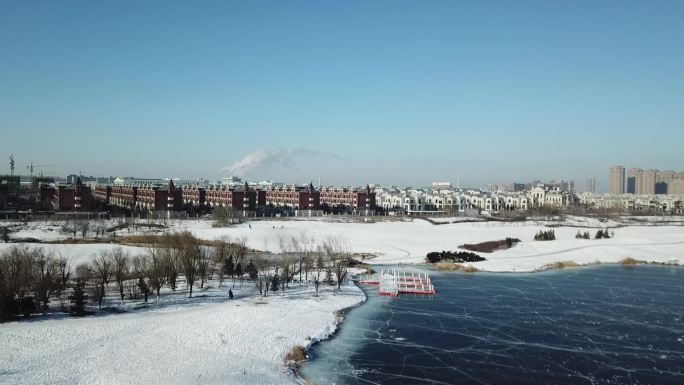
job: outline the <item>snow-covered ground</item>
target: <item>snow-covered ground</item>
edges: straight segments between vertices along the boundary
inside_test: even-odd
[[[335,312],[363,301],[365,297],[359,288],[349,285],[336,295],[326,286],[317,298],[312,294],[313,286],[287,289],[285,295],[273,294],[263,300],[256,294],[242,297],[238,288],[235,300],[205,303],[201,306],[186,306],[202,298],[173,302],[173,306],[121,314],[80,318],[47,319],[30,322],[13,322],[0,325],[0,381],[3,385],[18,384],[280,384],[295,383],[295,379],[283,364],[284,354],[296,345],[307,345],[332,333],[337,325]]]
[[[507,237],[518,238],[523,241],[510,249],[482,255],[488,260],[472,264],[478,269],[495,272],[514,271],[519,272],[536,270],[547,264],[558,261],[572,261],[582,264],[601,262],[617,262],[627,257],[656,262],[672,262],[684,264],[684,226],[631,226],[612,229],[616,236],[612,239],[592,240],[574,239],[577,231],[589,231],[592,237],[598,228],[572,227],[554,227],[557,241],[534,241],[534,235],[545,226],[534,222],[515,222],[511,223],[493,222],[433,225],[425,221],[401,222],[349,223],[264,221],[240,225],[227,229],[213,228],[200,222],[188,227],[196,236],[207,239],[215,239],[226,235],[246,240],[248,247],[278,252],[280,248],[280,240],[303,233],[316,239],[323,240],[327,237],[344,237],[353,252],[378,255],[368,263],[377,264],[411,264],[422,263],[426,254],[431,251],[454,250],[460,245],[502,239]]]
[[[495,272],[512,271],[534,271],[547,264],[559,261],[573,261],[580,264],[599,262],[617,262],[627,257],[654,262],[671,262],[684,264],[684,225],[652,225],[653,218],[648,218],[649,225],[633,225],[613,228],[617,223],[612,221],[602,222],[595,218],[576,217],[568,216],[562,221],[491,222],[459,223],[435,225],[423,220],[405,221],[379,221],[371,223],[334,222],[318,219],[310,221],[303,220],[291,221],[282,220],[249,222],[226,228],[214,228],[209,220],[172,221],[167,231],[188,230],[198,237],[205,239],[217,239],[226,237],[245,240],[246,244],[253,249],[280,252],[281,239],[306,235],[320,241],[330,237],[343,237],[353,252],[376,256],[368,262],[375,264],[411,264],[422,263],[426,254],[431,251],[454,250],[460,245],[502,239],[507,237],[518,238],[523,241],[510,249],[482,255],[488,260],[472,264],[478,269]],[[97,253],[100,248],[111,248],[115,245],[64,245],[32,244],[47,250],[54,250],[71,257],[72,265],[88,260]],[[589,231],[593,238],[597,229],[610,227],[615,236],[611,239],[593,240],[575,239],[575,233]],[[533,241],[534,234],[547,226],[554,226],[557,241]],[[128,251],[133,254],[146,252],[143,248],[127,247]],[[40,231],[34,229],[31,234],[35,238],[41,238]],[[55,231],[45,231],[47,240]],[[139,229],[135,233],[160,230]],[[0,244],[1,250],[12,244]]]

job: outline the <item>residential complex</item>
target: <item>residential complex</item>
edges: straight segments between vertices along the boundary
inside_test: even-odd
[[[567,209],[574,207],[594,209],[649,210],[666,213],[680,212],[684,195],[684,173],[632,168],[626,170],[622,165],[610,168],[610,189],[616,193],[596,194],[596,178],[587,178],[585,193],[575,194],[573,180],[557,180],[546,183],[537,182],[506,185],[490,185],[485,189],[462,188],[455,187],[449,182],[436,182],[426,188],[405,188],[370,185],[363,187],[339,186],[290,185],[268,181],[249,183],[233,176],[211,185],[205,179],[187,180],[172,179],[104,178],[89,177],[86,183],[79,176],[66,178],[72,183],[57,183],[45,178],[35,178],[31,184],[19,184],[19,177],[0,177],[0,210],[7,214],[30,208],[37,212],[116,212],[122,210],[133,213],[160,212],[176,215],[201,215],[220,207],[227,209],[231,216],[272,216],[279,215],[314,216],[332,214],[434,216],[457,216],[496,215],[508,212],[521,212],[541,208]],[[25,198],[16,198],[21,190]]]

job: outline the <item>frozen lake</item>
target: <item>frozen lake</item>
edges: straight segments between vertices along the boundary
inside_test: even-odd
[[[312,361],[305,366],[303,374],[317,384],[662,384],[684,384],[684,268],[649,266],[640,266],[630,269],[614,265],[538,273],[509,274],[481,273],[470,275],[455,273],[433,272],[432,277],[438,293],[434,298],[402,295],[397,298],[379,297],[372,286],[363,287],[370,298],[366,304],[349,312],[338,336],[315,347]]]

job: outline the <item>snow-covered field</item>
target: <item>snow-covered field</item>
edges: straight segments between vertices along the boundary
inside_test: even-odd
[[[262,300],[257,295],[250,295],[239,299],[195,306],[184,306],[182,302],[155,310],[79,318],[50,319],[28,322],[13,322],[0,325],[0,381],[3,385],[18,384],[281,384],[295,383],[295,379],[283,364],[284,354],[296,345],[307,345],[332,333],[336,326],[336,311],[359,303],[365,299],[361,290],[353,286],[343,286],[341,293],[333,294],[330,288],[324,288],[319,297],[314,296],[312,286],[288,289],[284,295],[274,294]],[[186,302],[203,301],[198,297]]]
[[[502,239],[507,237],[518,238],[523,241],[510,249],[482,255],[488,260],[472,264],[478,269],[496,272],[514,271],[518,272],[533,271],[555,261],[573,261],[580,264],[617,262],[628,257],[648,261],[684,264],[684,225],[652,225],[653,218],[648,218],[650,225],[635,225],[612,228],[617,222],[601,222],[595,218],[565,217],[563,221],[492,222],[458,223],[434,225],[422,220],[406,221],[380,221],[372,223],[334,222],[321,220],[271,221],[254,221],[226,228],[213,228],[211,222],[206,220],[171,221],[170,230],[186,230],[203,239],[217,239],[227,237],[244,240],[248,246],[254,249],[280,252],[281,239],[305,235],[321,241],[329,237],[343,237],[353,252],[374,255],[369,264],[421,264],[429,251],[454,250],[460,245]],[[33,244],[48,250],[53,250],[70,257],[73,265],[83,261],[87,261],[101,249],[115,247],[109,244],[63,245]],[[575,233],[587,231],[593,236],[597,229],[610,227],[615,236],[611,239],[593,240],[575,239]],[[533,241],[534,234],[548,225],[554,226],[557,241]],[[134,247],[126,247],[131,254],[142,253],[145,249]],[[40,230],[33,228],[31,232],[32,237],[41,239]],[[44,239],[53,239],[55,230],[46,232]],[[158,230],[139,229],[131,234]],[[120,230],[120,235],[128,234],[127,230]],[[0,250],[11,245],[0,244]]]
[[[329,236],[344,237],[354,252],[378,255],[368,263],[377,264],[411,264],[422,263],[426,254],[431,251],[452,250],[463,244],[503,239],[507,237],[518,238],[523,241],[510,249],[482,255],[488,260],[472,264],[478,269],[495,272],[513,271],[518,272],[533,271],[547,264],[558,261],[573,261],[580,264],[617,262],[627,257],[656,262],[672,262],[684,264],[684,226],[631,226],[612,229],[616,236],[611,239],[593,240],[574,239],[578,230],[591,232],[592,237],[596,230],[574,227],[555,227],[557,241],[533,241],[534,235],[545,226],[534,222],[516,222],[512,223],[492,222],[433,225],[425,221],[418,220],[410,222],[344,223],[310,222],[252,222],[250,227],[246,224],[227,229],[213,228],[200,222],[188,227],[196,236],[207,239],[215,239],[229,234],[233,238],[243,238],[251,248],[279,252],[281,239],[299,235],[303,232],[316,239],[322,240]]]

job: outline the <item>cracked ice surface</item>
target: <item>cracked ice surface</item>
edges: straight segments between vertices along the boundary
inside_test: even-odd
[[[641,266],[631,269],[615,266],[600,266],[571,271],[556,271],[532,274],[484,274],[432,273],[438,295],[433,298],[402,295],[394,299],[376,296],[372,287],[368,287],[369,300],[364,306],[350,311],[338,336],[314,349],[313,361],[304,368],[304,374],[316,384],[659,384],[684,384],[684,268]]]

